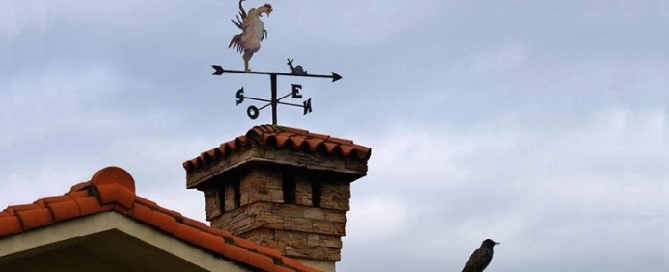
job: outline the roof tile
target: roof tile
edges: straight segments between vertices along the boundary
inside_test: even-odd
[[[100,198],[100,202],[103,204],[117,202],[127,208],[131,207],[135,200],[135,196],[133,192],[122,186],[117,184],[100,184],[95,186],[99,194]]]
[[[101,206],[98,201],[95,197],[83,197],[81,198],[75,198],[74,200],[78,206],[81,212],[81,215],[86,215],[101,211]]]
[[[340,146],[332,143],[328,143],[326,142],[324,143],[323,144],[328,152],[329,153],[334,153],[336,148],[337,148]]]
[[[115,211],[148,225],[155,226],[178,239],[255,268],[259,271],[274,271],[285,272],[296,271],[317,272],[318,270],[305,266],[301,263],[281,255],[278,250],[260,246],[248,240],[233,236],[230,232],[220,229],[214,228],[195,220],[183,217],[180,213],[159,206],[153,201],[135,195],[135,184],[130,174],[117,167],[109,167],[96,172],[91,181],[77,184],[71,187],[69,192],[62,196],[50,197],[40,199],[31,204],[11,206],[0,212],[0,238],[10,235],[19,233],[25,230],[58,223],[58,222],[104,211]]]
[[[244,239],[237,237],[233,237],[233,240],[236,245],[244,248],[247,249],[257,250],[258,246],[258,245],[253,242],[249,240]]]
[[[105,184],[114,184],[122,186],[131,191],[134,196],[135,192],[135,184],[134,180],[131,175],[124,170],[118,167],[111,166],[106,168],[102,169],[95,173],[91,180],[92,184],[97,186]]]
[[[60,202],[66,201],[70,201],[73,199],[69,196],[65,195],[63,196],[59,196],[42,198],[41,201],[42,199],[45,203],[47,207],[48,205],[48,204]]]
[[[322,139],[312,138],[308,139],[306,141],[309,146],[309,148],[313,151],[317,150],[318,146],[324,141]]]
[[[68,199],[70,200],[64,201],[53,202],[47,204],[47,207],[53,216],[55,221],[60,221],[65,220],[81,215],[81,212],[78,205],[73,199]]]
[[[75,192],[80,191],[86,188],[90,185],[90,181],[86,182],[81,182],[72,186],[71,187],[69,192]]]
[[[177,224],[174,217],[172,217],[166,214],[162,213],[158,211],[152,211],[150,220],[150,224],[170,233],[174,233],[175,232],[177,228]]]
[[[202,231],[198,230],[197,228],[184,224],[177,224],[177,227],[173,235],[177,238],[188,241],[193,244],[198,245],[200,244],[201,239],[205,239],[206,238],[202,235]]]
[[[276,135],[276,140],[278,148],[279,147],[283,147],[286,143],[286,142],[290,140],[290,137],[287,135]]]
[[[86,191],[76,191],[74,192],[70,192],[66,194],[68,196],[72,198],[73,199],[89,197],[89,193]]]
[[[13,217],[14,215],[13,211],[7,210],[0,212],[0,218],[7,217]]]
[[[249,251],[241,248],[232,246],[228,246],[227,248],[226,246],[226,256],[233,260],[245,263],[249,263]]]
[[[30,210],[42,208],[44,208],[34,203],[31,204],[27,204],[13,205],[9,207],[8,206],[8,210],[10,207],[12,211],[15,215],[16,212],[28,210]]]
[[[148,207],[141,205],[135,205],[133,209],[132,216],[134,218],[138,220],[146,223],[150,223],[152,212]]]
[[[332,137],[328,135],[313,133],[305,130],[289,127],[274,125],[260,125],[252,128],[244,135],[222,144],[218,147],[201,153],[200,156],[184,162],[182,165],[187,172],[189,172],[201,166],[219,158],[228,155],[233,151],[241,147],[247,147],[251,145],[251,140],[262,146],[271,145],[280,148],[301,148],[315,152],[339,153],[344,156],[357,156],[357,158],[364,160],[368,160],[371,155],[371,149],[355,144],[349,140]]]
[[[9,217],[0,217],[0,237],[11,234],[17,233],[22,231],[23,229],[21,223],[18,218],[19,217],[13,216]]]
[[[273,271],[275,266],[274,261],[270,258],[260,254],[250,252],[249,255],[250,260],[248,261],[253,263],[260,268],[267,271]]]
[[[49,210],[45,208],[38,208],[34,209],[26,210],[16,212],[16,215],[21,223],[24,230],[34,228],[51,224],[54,222],[53,218]]]
[[[296,270],[292,269],[285,267],[277,267],[272,271],[275,272],[296,272],[294,271]]]
[[[206,232],[202,232],[203,237],[197,245],[201,247],[215,252],[222,255],[227,256],[227,247],[230,247],[224,241],[223,237],[217,236]]]

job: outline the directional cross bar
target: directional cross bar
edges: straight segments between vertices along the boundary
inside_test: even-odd
[[[338,74],[331,71],[331,75],[313,74],[298,74],[292,73],[270,72],[254,72],[252,71],[248,72],[236,70],[225,70],[222,66],[216,65],[212,65],[215,71],[211,74],[216,75],[221,75],[224,73],[234,73],[253,74],[274,75],[291,76],[308,77],[331,78],[333,83],[343,77]]]
[[[270,75],[271,91],[271,98],[270,100],[255,98],[249,98],[251,99],[269,102],[269,104],[265,105],[261,109],[271,104],[272,112],[272,124],[277,125],[277,104],[284,104],[294,106],[303,106],[305,114],[311,111],[311,99],[304,101],[304,105],[299,105],[279,101],[286,97],[277,98],[277,76],[290,76],[309,77],[328,78],[332,78],[332,83],[342,78],[339,74],[332,72],[331,75],[314,74],[300,73],[261,72],[250,72],[235,70],[225,70],[221,65],[212,65],[212,67],[215,71],[211,74],[216,75],[221,75],[225,73],[254,74]],[[252,111],[257,118],[257,113],[260,109],[255,108],[255,106],[251,106],[247,112],[251,116]],[[243,88],[239,90],[243,92]],[[295,88],[296,84],[292,87]],[[253,116],[252,119],[256,119]]]

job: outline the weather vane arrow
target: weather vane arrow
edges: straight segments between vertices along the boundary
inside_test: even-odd
[[[328,78],[332,78],[332,82],[338,81],[338,80],[342,79],[342,76],[335,72],[331,72],[331,75],[313,74],[301,74],[290,72],[292,73],[272,72],[256,72],[250,71],[248,72],[236,70],[225,70],[222,66],[218,65],[212,65],[215,71],[211,74],[216,75],[221,75],[225,73],[231,73],[254,74],[272,75],[293,76],[307,77]]]

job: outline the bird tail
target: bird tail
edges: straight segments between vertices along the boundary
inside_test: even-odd
[[[241,35],[243,34],[238,34],[233,37],[229,45],[229,48],[234,47],[235,50],[240,53],[244,50],[243,49],[241,42]]]

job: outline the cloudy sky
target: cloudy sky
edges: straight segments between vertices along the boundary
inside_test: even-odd
[[[274,1],[272,16],[264,18],[268,37],[251,62],[251,70],[288,72],[287,57],[314,73],[339,72],[344,78],[334,84],[325,79],[278,78],[279,94],[288,94],[292,83],[301,84],[304,97],[312,99],[313,113],[303,116],[300,108],[284,106],[279,109],[279,124],[349,139],[373,149],[368,175],[352,184],[351,208],[339,271],[460,271],[470,254],[486,237],[501,242],[488,271],[667,271],[669,235],[665,215],[669,207],[665,186],[669,180],[669,88],[666,81],[669,77],[669,0],[441,1]],[[257,120],[246,117],[247,102],[235,107],[234,92],[243,86],[248,96],[269,97],[268,76],[231,74],[212,76],[212,63],[231,69],[244,69],[241,55],[226,46],[238,30],[230,21],[237,12],[237,1],[20,0],[0,3],[0,208],[66,192],[72,184],[89,179],[99,169],[112,165],[121,166],[135,177],[138,194],[204,222],[204,197],[199,191],[185,189],[185,173],[180,163],[243,133],[255,125],[271,122],[269,109],[261,111]],[[247,0],[246,7],[262,6],[263,1]]]

